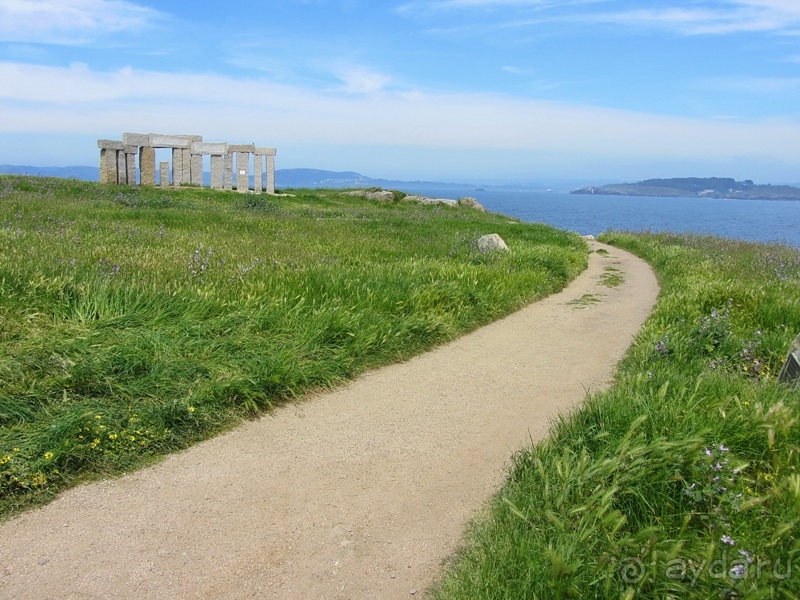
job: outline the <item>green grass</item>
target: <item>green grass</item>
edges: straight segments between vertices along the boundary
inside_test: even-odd
[[[516,454],[506,484],[472,528],[463,548],[433,595],[440,600],[471,598],[798,598],[800,586],[800,396],[775,380],[792,340],[800,330],[800,250],[704,237],[613,233],[603,240],[641,255],[654,266],[663,288],[658,304],[621,365],[612,390],[589,397],[583,406],[553,424],[549,438]]]
[[[578,298],[568,301],[566,305],[569,305],[579,309],[585,308],[593,304],[601,302],[601,298],[596,295],[587,293]]]
[[[621,270],[615,267],[607,266],[600,278],[600,284],[612,288],[620,286],[625,280]]]
[[[510,224],[507,217],[459,208],[371,202],[332,191],[296,191],[294,197],[271,197],[189,188],[170,190],[108,186],[70,180],[0,176],[0,518],[46,500],[77,482],[128,471],[225,429],[307,391],[331,386],[374,366],[398,361],[451,339],[559,289],[585,267],[588,249],[578,236],[540,225]],[[504,237],[512,252],[483,255],[477,251],[477,237],[494,231]]]

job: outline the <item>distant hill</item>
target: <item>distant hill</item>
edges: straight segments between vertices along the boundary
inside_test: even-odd
[[[643,180],[637,183],[626,183],[587,187],[572,191],[572,194],[638,196],[663,197],[685,197],[733,199],[800,200],[800,188],[787,185],[755,184],[752,180],[736,181],[732,178],[710,177],[712,178],[680,178]]]
[[[355,172],[339,172],[306,168],[297,168],[293,169],[276,169],[276,186],[281,187],[324,187],[328,188],[351,187],[370,187],[374,179]]]
[[[405,181],[374,178],[350,171],[341,172],[306,168],[294,168],[292,169],[277,169],[275,177],[277,188],[363,188],[367,187],[404,188],[446,189],[461,188],[472,191],[476,187],[470,184],[418,181]],[[99,168],[84,166],[56,167],[39,167],[20,165],[0,165],[0,174],[12,174],[67,178],[74,178],[91,181],[99,181]],[[204,185],[210,185],[210,173],[204,172]],[[251,174],[251,185],[253,179]]]
[[[20,165],[0,165],[0,174],[33,175],[38,176],[81,179],[91,181],[99,181],[99,167],[77,166],[55,167],[39,167]]]

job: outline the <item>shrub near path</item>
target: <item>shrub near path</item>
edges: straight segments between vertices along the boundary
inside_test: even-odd
[[[800,250],[777,245],[761,245],[706,237],[612,233],[602,239],[648,259],[659,275],[662,291],[658,305],[623,362],[614,388],[591,397],[586,404],[555,424],[548,439],[516,455],[506,483],[487,516],[475,524],[467,546],[435,593],[435,598],[797,598],[800,594],[800,404],[797,393],[775,380],[791,341],[800,329]]]
[[[192,189],[170,190],[110,187],[74,180],[5,176],[0,177],[0,514],[8,515],[33,503],[41,503],[79,481],[127,471],[225,429],[288,398],[347,379],[368,368],[406,358],[513,311],[536,298],[558,290],[586,266],[586,247],[577,235],[467,209],[369,202],[331,191],[301,191],[279,198]],[[476,238],[492,231],[502,235],[513,251],[484,256],[476,251]]]

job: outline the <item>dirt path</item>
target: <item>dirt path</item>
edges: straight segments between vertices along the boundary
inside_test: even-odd
[[[71,490],[43,509],[30,512],[0,527],[0,598],[403,598],[420,597],[441,572],[441,561],[456,549],[466,523],[501,484],[510,455],[523,444],[546,435],[549,420],[583,400],[585,393],[608,385],[612,371],[650,311],[658,293],[657,281],[647,264],[618,249],[607,247],[609,255],[591,254],[590,268],[563,292],[532,305],[507,318],[406,363],[376,370],[337,390],[288,407],[132,475]],[[608,268],[618,269],[626,281],[616,289],[600,284]]]

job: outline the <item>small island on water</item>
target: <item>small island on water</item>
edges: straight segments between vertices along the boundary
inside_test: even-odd
[[[668,197],[688,197],[734,199],[783,200],[800,200],[800,188],[787,185],[755,184],[752,180],[736,181],[732,178],[710,177],[712,178],[684,178],[650,179],[634,183],[625,183],[586,187],[572,191],[571,194],[635,196]]]

